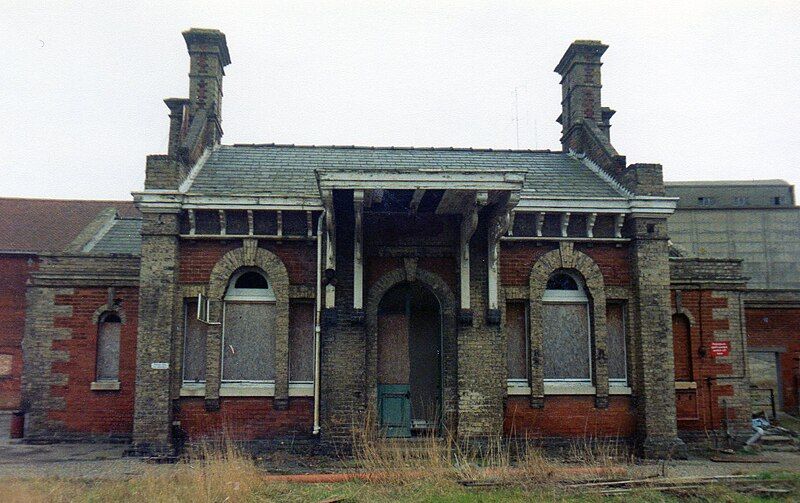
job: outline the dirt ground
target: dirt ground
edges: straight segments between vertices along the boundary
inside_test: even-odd
[[[125,446],[117,444],[72,444],[28,445],[13,441],[8,441],[6,436],[0,443],[0,478],[11,477],[56,477],[90,479],[130,478],[141,473],[145,467],[155,468],[152,464],[138,458],[123,457]],[[767,471],[800,473],[800,452],[765,452],[751,459],[768,460],[772,462],[722,463],[700,458],[687,460],[660,462],[641,462],[629,466],[629,477],[643,477],[665,474],[671,477],[707,475],[733,475],[763,472]],[[259,459],[259,465],[268,473],[323,473],[339,472],[354,468],[352,463],[321,457],[310,458],[283,452],[277,452]],[[170,470],[172,465],[155,465],[156,470]]]

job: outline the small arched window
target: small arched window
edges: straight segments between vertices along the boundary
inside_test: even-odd
[[[121,325],[121,320],[119,315],[114,312],[107,312],[100,316],[98,323],[97,356],[96,359],[96,381],[119,381],[119,376],[120,343]]]
[[[223,327],[223,347],[222,380],[226,382],[273,382],[275,377],[275,338],[276,298],[268,277],[258,268],[246,268],[236,272],[230,279],[224,300]]]
[[[271,285],[264,273],[257,269],[252,268],[248,268],[239,271],[232,276],[226,293],[225,300],[260,301],[275,301],[275,295]]]
[[[542,299],[544,377],[546,381],[560,381],[591,382],[591,371],[592,361],[591,354],[592,342],[591,338],[589,301],[582,278],[570,271],[560,270],[553,273],[549,278]]]

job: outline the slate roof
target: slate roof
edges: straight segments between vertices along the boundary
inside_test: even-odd
[[[315,169],[330,168],[361,170],[374,169],[475,169],[491,171],[501,169],[521,169],[527,171],[522,196],[535,197],[626,198],[617,188],[577,160],[563,153],[547,151],[434,148],[312,146],[280,145],[269,144],[221,146],[214,150],[196,174],[187,191],[192,194],[217,195],[248,194],[319,198],[315,174]]]
[[[104,210],[110,207],[115,207],[122,217],[136,217],[141,216],[132,201],[62,200],[14,198],[0,198],[0,251],[40,253],[38,252],[62,252],[78,235],[86,227]]]
[[[91,253],[126,254],[140,255],[141,249],[141,235],[142,219],[120,219],[115,220],[111,228],[87,251]]]

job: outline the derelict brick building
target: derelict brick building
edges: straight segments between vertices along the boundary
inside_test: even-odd
[[[647,455],[671,454],[685,439],[712,429],[738,435],[749,427],[742,293],[746,287],[739,261],[670,257],[666,221],[677,201],[665,196],[660,164],[627,164],[610,143],[610,109],[601,105],[600,59],[607,47],[596,41],[573,42],[555,69],[562,76],[562,151],[259,145],[222,145],[222,81],[230,58],[225,36],[216,30],[193,29],[184,33],[191,61],[189,99],[169,98],[169,150],[147,158],[145,188],[133,196],[141,213],[140,230],[114,217],[103,220],[80,251],[42,255],[27,290],[22,399],[28,440],[126,438],[138,452],[164,452],[180,442],[225,432],[237,440],[266,440],[295,437],[347,443],[352,427],[376,427],[392,438],[447,431],[472,439],[499,435],[552,439],[615,437],[630,439]],[[704,345],[717,342],[718,354],[701,357],[686,348],[699,319],[707,319]],[[706,296],[705,310],[696,311],[692,296]]]

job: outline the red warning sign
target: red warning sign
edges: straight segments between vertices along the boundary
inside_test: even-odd
[[[711,355],[714,357],[725,357],[729,356],[730,352],[730,342],[726,341],[720,342],[711,342],[710,349]]]

